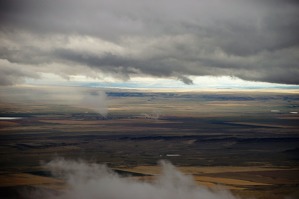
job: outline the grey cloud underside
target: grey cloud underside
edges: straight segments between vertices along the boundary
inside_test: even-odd
[[[0,71],[7,71],[10,64],[14,66],[10,71],[11,81],[3,81],[3,72],[0,73],[2,82],[13,82],[14,74],[19,80],[23,77],[38,77],[38,72],[50,72],[65,76],[76,74],[87,75],[91,73],[108,73],[127,80],[133,75],[145,75],[176,78],[187,84],[192,84],[192,80],[186,76],[193,75],[227,75],[239,77],[248,80],[292,84],[299,84],[299,22],[299,6],[298,1],[237,1],[233,0],[225,1],[173,1],[168,0],[153,2],[136,0],[118,1],[60,1],[56,0],[50,1],[28,0],[24,1],[12,0],[1,0],[0,13],[0,58],[7,66],[0,65]],[[53,65],[63,66],[63,70],[51,69]],[[82,49],[76,42],[82,43]],[[90,43],[89,38],[94,39]]]

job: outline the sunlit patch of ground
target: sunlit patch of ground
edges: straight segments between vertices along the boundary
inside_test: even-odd
[[[45,123],[58,124],[73,125],[86,125],[95,124],[99,124],[104,123],[98,120],[89,121],[71,120],[58,120],[52,119],[54,120],[41,120],[39,121]]]
[[[34,175],[26,173],[15,173],[13,174],[4,174],[0,175],[0,187],[20,186],[34,186],[45,187],[55,189],[63,189],[65,186],[63,181],[61,180],[49,177]]]
[[[217,166],[213,167],[177,167],[182,173],[193,175],[195,180],[198,184],[203,185],[209,187],[221,186],[228,189],[235,190],[235,189],[242,190],[253,188],[261,187],[272,186],[283,184],[295,185],[299,183],[299,180],[295,180],[292,176],[297,176],[299,171],[295,169],[280,168],[268,167],[246,167],[224,166]],[[157,176],[161,171],[159,166],[136,166],[138,167],[130,168],[122,169],[122,170],[130,172],[138,173],[148,175]],[[153,177],[146,176],[138,177],[138,178],[144,180],[151,180]],[[288,172],[289,176],[286,175]]]
[[[241,103],[224,103],[214,102],[212,103],[207,103],[210,105],[214,106],[218,106],[222,107],[220,106],[229,107],[235,107],[242,106],[240,107],[246,106],[246,107],[251,105],[247,104]]]
[[[238,172],[257,171],[269,171],[274,170],[274,168],[266,167],[253,167],[255,166],[249,167],[227,166],[223,166],[203,167],[191,167],[187,166],[189,167],[178,167],[178,169],[184,173],[191,174],[211,174],[229,172]],[[160,167],[158,166],[137,166],[137,167],[125,169],[123,169],[127,171],[154,175],[160,173]],[[284,170],[286,170],[282,168],[275,168],[275,170],[279,169]]]
[[[216,184],[224,185],[239,186],[259,186],[270,185],[268,184],[262,183],[250,181],[244,180],[233,179],[227,178],[212,177],[206,176],[196,176],[195,179],[196,181],[203,182],[208,182]]]
[[[283,125],[267,124],[258,123],[248,122],[225,122],[228,124],[246,125],[250,126],[263,127],[281,128],[299,128],[296,126]]]

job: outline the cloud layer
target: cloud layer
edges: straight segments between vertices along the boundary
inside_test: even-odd
[[[32,199],[39,198],[76,199],[104,199],[179,199],[237,199],[229,191],[218,189],[220,190],[213,190],[198,186],[193,180],[191,176],[187,176],[176,170],[174,166],[166,162],[161,162],[162,168],[162,174],[153,182],[143,182],[128,178],[122,178],[103,165],[84,163],[86,162],[67,161],[60,159],[48,163],[47,165],[56,176],[64,177],[67,182],[67,189],[63,192],[54,194],[49,191],[38,190],[29,194]]]
[[[24,1],[16,0],[0,0],[0,64],[1,84],[12,84],[21,82],[25,78],[38,78],[41,72],[57,74],[67,79],[72,75],[82,75],[94,78],[100,78],[104,73],[123,80],[128,80],[131,76],[149,75],[147,76],[176,78],[187,84],[192,84],[192,80],[187,77],[191,75],[234,76],[247,80],[292,84],[299,84],[299,36],[299,26],[297,20],[299,16],[299,2],[290,0],[282,1],[277,0],[271,1],[242,1],[230,0],[226,1],[216,0],[211,1],[195,0],[188,1],[168,0],[157,1],[133,0],[120,1],[112,0],[64,1],[54,0],[50,1],[28,0]]]

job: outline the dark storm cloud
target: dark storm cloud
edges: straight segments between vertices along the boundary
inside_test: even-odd
[[[177,76],[179,79],[188,84],[193,83],[190,80],[179,73],[177,75],[172,71],[179,71],[182,69],[175,64],[172,65],[170,62],[163,60],[165,58],[157,58],[159,57],[151,58],[145,58],[139,59],[139,57],[129,57],[107,53],[101,55],[97,55],[89,54],[85,52],[79,52],[63,49],[56,49],[54,53],[55,57],[57,57],[63,60],[66,60],[86,65],[93,68],[99,69],[104,72],[108,72],[119,73],[126,77],[132,74],[141,74],[139,73],[148,74],[154,76],[165,77],[173,75]]]
[[[40,77],[30,66],[24,67],[21,65],[16,64],[12,64],[7,61],[3,60],[0,60],[0,85],[9,85],[23,83],[25,78],[27,77],[30,78],[38,78]]]
[[[11,65],[17,64],[21,66],[19,70],[15,67],[11,77],[16,74],[17,79],[23,77],[35,77],[38,72],[44,72],[55,73],[64,76],[78,74],[90,76],[90,73],[108,73],[127,80],[131,75],[145,75],[176,78],[187,84],[192,84],[192,80],[187,77],[191,75],[225,75],[234,76],[249,80],[293,84],[299,84],[299,55],[299,26],[297,20],[299,16],[299,6],[298,1],[237,1],[233,0],[225,1],[216,0],[212,1],[182,1],[164,0],[155,2],[151,1],[130,0],[122,1],[100,1],[92,0],[86,1],[54,0],[50,1],[32,0],[0,0],[0,59],[7,62],[5,67],[0,64],[0,70],[4,71]]]

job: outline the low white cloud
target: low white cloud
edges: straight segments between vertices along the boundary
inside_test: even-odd
[[[44,191],[38,190],[31,193],[30,196],[32,199],[41,198],[48,199],[52,198],[63,199],[140,199],[234,199],[238,198],[228,191],[223,189],[212,190],[202,186],[198,186],[191,176],[179,172],[174,166],[167,162],[163,161],[161,162],[162,172],[153,182],[146,182],[120,176],[115,173],[104,165],[95,164],[91,164],[81,161],[67,161],[63,159],[59,159],[49,162],[46,166],[51,170],[53,174],[59,177],[63,177],[66,181],[68,188],[62,192],[54,194],[49,191]]]

